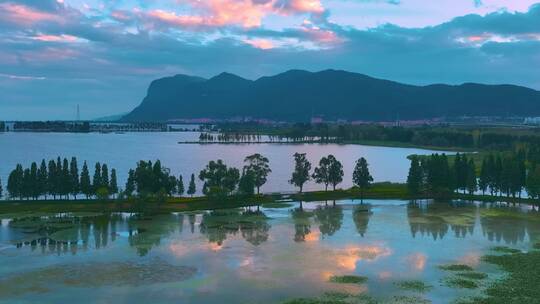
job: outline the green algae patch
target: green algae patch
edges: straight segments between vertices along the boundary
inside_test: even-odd
[[[452,277],[444,280],[444,283],[448,286],[454,288],[475,289],[479,287],[478,283],[472,280],[465,279],[457,277]]]
[[[442,270],[449,271],[470,271],[474,270],[470,266],[462,264],[450,264],[448,265],[441,265],[438,267]]]
[[[20,274],[6,275],[0,279],[0,298],[4,296],[11,296],[32,293],[41,290],[50,290],[61,289],[67,287],[89,287],[118,286],[144,286],[152,284],[178,282],[186,280],[191,278],[195,275],[197,270],[193,267],[172,265],[157,258],[146,263],[122,262],[116,262],[104,263],[98,262],[78,264],[68,264],[51,266]]]
[[[473,280],[483,280],[487,278],[488,277],[487,274],[479,272],[460,272],[462,273],[457,273],[457,277],[458,276],[462,278]]]
[[[323,296],[311,298],[298,298],[285,301],[283,304],[353,304],[375,304],[380,303],[373,298],[367,295],[363,294],[355,295],[347,293],[337,292],[327,292],[322,295]]]
[[[399,296],[395,296],[389,301],[385,301],[381,303],[403,304],[428,304],[432,302],[428,300],[417,296],[411,296],[397,295]]]
[[[491,248],[491,252],[492,251],[500,253],[507,254],[520,253],[521,251],[517,249],[512,248],[504,246],[499,246]]]
[[[345,276],[334,276],[330,277],[329,282],[335,283],[346,284],[362,284],[366,282],[367,282],[368,278],[363,276],[347,275],[343,275]]]
[[[427,292],[433,288],[433,286],[425,283],[425,282],[417,280],[412,280],[408,281],[404,281],[396,282],[394,284],[399,288],[403,290],[413,291],[422,293]]]

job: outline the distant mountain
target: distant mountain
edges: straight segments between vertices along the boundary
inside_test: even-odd
[[[343,71],[329,70],[314,72],[293,70],[273,76],[263,77],[253,81],[226,72],[209,79],[183,75],[177,75],[156,80],[151,83],[147,95],[139,106],[122,118],[126,121],[162,121],[172,119],[206,118],[219,119],[246,117],[284,121],[307,121],[313,116],[322,116],[326,119],[367,120],[372,121],[393,120],[397,117],[404,120],[426,119],[438,117],[479,116],[540,116],[540,92],[532,89],[511,85],[486,85],[470,83],[455,86],[440,84],[421,86],[408,85],[386,80],[377,79],[365,75]]]

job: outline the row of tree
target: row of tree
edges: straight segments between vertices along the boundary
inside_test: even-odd
[[[20,164],[16,165],[15,169],[11,171],[8,178],[7,189],[11,198],[28,199],[37,199],[41,197],[47,199],[48,195],[54,198],[67,198],[71,195],[75,200],[80,194],[84,195],[88,198],[94,196],[106,196],[113,195],[119,192],[117,181],[116,169],[112,169],[109,176],[108,166],[105,164],[96,163],[93,178],[91,179],[88,167],[85,161],[80,174],[77,160],[74,156],[69,162],[67,158],[62,159],[59,157],[55,160],[51,160],[46,162],[44,158],[39,166],[36,162],[32,163],[29,168],[25,168]]]
[[[503,195],[515,197],[521,197],[522,192],[525,188],[530,198],[540,198],[540,166],[533,163],[527,170],[527,162],[524,151],[519,151],[512,153],[490,154],[482,158],[479,171],[472,157],[468,158],[465,154],[455,154],[453,164],[446,154],[434,154],[423,157],[416,156],[412,157],[407,182],[409,192],[414,195],[426,194],[437,196],[446,195],[456,191],[472,194],[480,190],[484,195],[487,191],[492,195]]]
[[[136,194],[144,197],[149,195],[170,196],[187,194],[193,196],[196,192],[195,174],[192,174],[186,191],[182,176],[177,177],[171,174],[169,169],[162,166],[159,160],[153,163],[149,161],[139,161],[135,169],[130,169],[124,191],[119,191],[117,183],[116,170],[112,169],[110,175],[106,164],[96,163],[93,177],[91,179],[86,161],[79,176],[77,158],[72,158],[70,163],[67,159],[59,159],[51,160],[47,165],[44,159],[39,167],[35,162],[31,164],[30,168],[23,169],[22,165],[18,164],[9,176],[7,189],[11,198],[28,199],[46,198],[50,195],[54,198],[68,198],[70,194],[75,199],[82,194],[88,198],[92,197],[103,198],[120,193],[124,196],[130,196]],[[242,170],[232,167],[228,167],[222,160],[210,161],[204,169],[200,171],[198,177],[203,183],[202,193],[212,197],[220,197],[236,194],[249,196],[260,193],[260,189],[267,181],[268,176],[271,172],[268,158],[258,153],[245,157]],[[295,166],[289,182],[302,192],[305,183],[312,179],[317,183],[323,185],[326,191],[330,185],[334,190],[343,180],[343,165],[332,154],[321,159],[318,166],[311,172],[312,166],[306,157],[306,153],[294,153]],[[373,180],[368,168],[368,163],[363,157],[357,161],[353,176],[353,183],[362,190],[366,189]],[[2,192],[0,181],[0,197]]]

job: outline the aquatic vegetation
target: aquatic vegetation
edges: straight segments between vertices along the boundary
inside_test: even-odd
[[[462,264],[451,264],[447,265],[440,265],[439,268],[446,271],[470,271],[474,270],[470,266]]]
[[[540,250],[540,241],[539,243],[535,243],[533,246],[533,250],[534,249]]]
[[[474,281],[457,277],[451,277],[443,280],[443,281],[446,285],[454,288],[458,288],[475,289],[479,287],[479,285]]]
[[[301,298],[293,299],[283,302],[283,304],[376,304],[380,302],[371,297],[367,295],[363,294],[355,295],[347,293],[337,292],[325,292],[322,296],[314,298]],[[413,303],[412,301],[408,303]]]
[[[343,276],[334,276],[330,277],[329,282],[347,284],[362,284],[366,282],[367,282],[368,278],[363,276],[349,275],[345,275]]]
[[[482,280],[487,278],[488,277],[487,274],[479,272],[460,272],[462,273],[457,273],[456,275],[463,278],[474,280]]]
[[[0,280],[0,296],[14,295],[65,286],[80,287],[123,286],[126,285],[134,286],[183,281],[188,279],[195,275],[197,269],[192,267],[172,265],[161,260],[156,259],[146,263],[121,262],[69,264],[51,266],[20,274],[7,275]]]
[[[411,280],[409,281],[405,281],[395,282],[394,284],[399,288],[405,290],[413,291],[418,292],[422,292],[420,293],[426,292],[432,289],[434,287],[431,285],[427,284],[422,281],[416,280]]]
[[[521,252],[520,250],[504,246],[499,246],[491,248],[492,251],[500,253],[507,253],[505,254],[512,253],[517,253]]]

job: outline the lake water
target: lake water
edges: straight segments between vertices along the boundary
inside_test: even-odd
[[[116,214],[10,215],[4,213],[0,232],[0,303],[11,303],[190,303],[279,303],[296,297],[316,297],[326,292],[339,292],[367,296],[392,303],[449,303],[460,297],[475,295],[480,291],[450,287],[446,282],[457,274],[439,269],[439,265],[466,264],[489,277],[477,283],[482,286],[501,275],[494,266],[483,263],[480,258],[495,246],[507,246],[525,251],[530,249],[532,240],[540,240],[540,220],[537,212],[525,208],[462,202],[444,203],[385,200],[366,200],[362,205],[357,201],[337,201],[335,206],[330,202],[304,203],[301,211],[298,203],[251,210],[242,209],[154,215]],[[419,280],[434,286],[425,293],[403,290],[395,284],[406,280]],[[355,275],[367,277],[367,282],[360,284],[340,284],[328,282],[333,275]]]
[[[293,156],[295,152],[306,153],[314,168],[322,156],[333,154],[344,166],[345,175],[344,182],[339,186],[346,188],[352,186],[352,171],[358,158],[365,157],[369,162],[372,175],[376,181],[405,182],[410,163],[406,156],[413,154],[430,154],[435,151],[416,149],[365,146],[359,145],[316,144],[231,144],[219,145],[177,144],[181,141],[198,140],[199,133],[189,132],[104,134],[96,133],[83,134],[69,133],[0,133],[0,177],[5,187],[9,173],[18,162],[28,167],[31,162],[54,158],[58,156],[69,158],[75,156],[79,159],[79,170],[85,159],[89,164],[92,175],[94,162],[106,162],[110,168],[117,168],[119,183],[123,189],[129,168],[134,168],[138,160],[154,160],[158,159],[176,175],[183,174],[185,183],[193,172],[196,176],[210,160],[223,159],[226,164],[242,168],[245,156],[255,153],[260,153],[269,158],[271,167],[273,171],[260,191],[267,192],[279,192],[291,191],[295,189],[288,183],[293,167]],[[309,190],[320,189],[322,187],[309,182],[304,189]],[[200,183],[198,189],[202,189]]]

